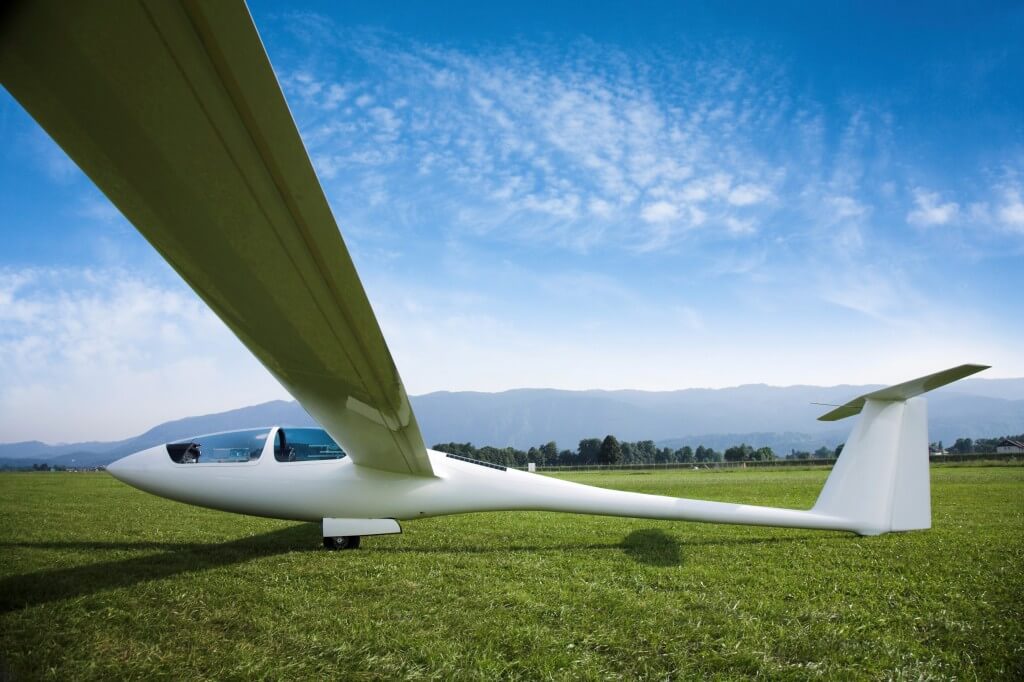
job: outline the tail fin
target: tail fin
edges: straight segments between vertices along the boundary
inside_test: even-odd
[[[886,532],[926,529],[931,527],[930,490],[926,401],[918,395],[987,368],[982,365],[964,365],[863,395],[824,415],[819,419],[830,421],[860,413],[860,417],[845,445],[812,511],[850,520],[852,530],[863,535],[875,535]]]

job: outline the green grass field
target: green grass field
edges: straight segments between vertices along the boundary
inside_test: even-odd
[[[138,492],[103,474],[0,474],[0,679],[167,678],[177,679],[298,678],[342,679],[449,678],[603,679],[664,678],[1024,679],[1024,467],[933,467],[934,530],[869,538],[836,533],[531,513],[479,514],[409,522],[403,535],[365,539],[361,551],[322,552],[318,525],[263,520],[193,508]],[[825,470],[700,472],[682,470],[656,473],[573,474],[573,481],[667,495],[800,507],[812,504],[827,474]]]

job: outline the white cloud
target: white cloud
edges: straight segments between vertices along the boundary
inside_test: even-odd
[[[91,438],[110,439],[135,435],[168,419],[229,409],[287,395],[200,300],[182,285],[168,288],[122,270],[64,269],[31,269],[0,269],[0,370],[5,380],[0,386],[0,442],[37,438],[51,442]]]
[[[306,98],[312,98],[319,94],[323,89],[323,84],[314,78],[310,73],[302,71],[294,74],[293,83],[295,90],[302,96]]]
[[[82,173],[77,166],[67,155],[41,128],[33,127],[27,135],[25,142],[29,152],[28,161],[41,169],[51,181],[59,185],[66,186],[82,177]]]
[[[955,202],[943,202],[937,192],[931,192],[921,188],[915,188],[913,192],[916,208],[909,212],[906,217],[908,223],[919,226],[927,227],[948,224],[959,216],[960,206]]]
[[[681,198],[687,201],[705,201],[709,196],[709,190],[705,183],[699,182],[694,182],[686,185],[680,193]]]
[[[122,219],[122,215],[118,209],[105,197],[97,195],[90,195],[83,200],[77,210],[77,214],[83,217],[103,223],[111,223]]]
[[[841,272],[830,271],[822,273],[823,282],[819,289],[822,299],[831,303],[879,320],[905,327],[909,325],[920,324],[922,317],[926,317],[924,301],[918,292],[906,282],[901,273],[892,270],[875,267],[867,263],[849,263]]]
[[[738,206],[747,206],[760,203],[766,200],[771,196],[771,192],[765,187],[752,184],[744,184],[736,187],[731,190],[728,195],[728,202],[733,205]]]
[[[341,102],[347,98],[348,94],[347,89],[336,83],[329,86],[325,97],[321,106],[327,110],[335,110]]]
[[[728,232],[733,235],[740,236],[754,234],[757,230],[756,223],[751,219],[744,219],[728,216],[724,221]]]
[[[1024,232],[1024,202],[1022,199],[1020,190],[1015,188],[1009,188],[1004,191],[1003,200],[998,210],[998,217],[1003,224],[1012,230],[1020,232]]]
[[[577,250],[606,246],[632,248],[676,241],[692,230],[664,230],[668,222],[685,221],[690,229],[704,225],[709,214],[724,220],[722,205],[739,207],[749,212],[772,210],[779,165],[759,150],[760,125],[784,125],[787,100],[775,96],[757,75],[760,63],[731,64],[728,57],[685,65],[647,55],[641,58],[587,43],[567,58],[537,59],[532,53],[511,49],[473,54],[439,46],[410,43],[376,34],[363,40],[337,39],[330,46],[361,62],[362,86],[346,88],[344,102],[355,101],[355,107],[324,111],[330,83],[346,83],[343,72],[285,80],[288,94],[310,104],[295,111],[318,169],[341,190],[331,196],[343,213],[368,213],[360,197],[345,190],[360,183],[358,175],[370,168],[388,172],[408,209],[392,204],[387,209],[422,214],[425,201],[436,209],[442,195],[451,207],[439,219],[447,228],[514,241],[547,242]],[[677,86],[666,92],[656,74],[677,74]],[[311,100],[307,95],[313,81],[322,85]],[[378,106],[386,102],[414,102],[414,106]],[[595,230],[594,218],[610,222]],[[316,48],[325,45],[318,33]],[[305,66],[290,72],[305,74]],[[736,216],[748,222],[756,216]]]
[[[606,218],[610,217],[614,209],[613,205],[609,202],[600,198],[592,198],[588,203],[588,208],[590,213],[600,218]]]
[[[853,197],[847,196],[835,196],[824,199],[826,203],[830,208],[835,219],[839,221],[854,218],[860,218],[864,216],[868,213],[868,207]]]
[[[677,206],[665,201],[660,201],[645,205],[641,211],[641,216],[647,223],[662,223],[674,221],[679,218],[679,210]]]
[[[548,214],[554,217],[569,220],[575,220],[580,214],[579,210],[580,200],[576,194],[570,194],[565,196],[555,197],[540,197],[536,195],[528,195],[522,199],[522,206],[530,210]]]

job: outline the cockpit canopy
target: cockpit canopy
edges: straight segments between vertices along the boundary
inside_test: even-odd
[[[345,453],[339,445],[322,428],[279,428],[276,434],[274,448],[274,456],[277,461],[286,462],[339,459],[345,457]]]
[[[268,438],[274,437],[274,459],[279,462],[292,462],[333,460],[345,457],[345,453],[324,429],[303,427],[253,429],[210,434],[168,444],[166,448],[171,460],[178,464],[234,464],[258,461],[264,451]]]

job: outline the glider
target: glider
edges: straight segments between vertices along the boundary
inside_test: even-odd
[[[171,499],[239,513],[321,522],[327,547],[357,547],[360,536],[400,532],[399,521],[477,511],[534,510],[847,531],[868,535],[931,527],[925,392],[986,368],[968,364],[862,396],[821,417],[828,420],[861,415],[814,507],[807,511],[664,497],[595,488],[428,450],[396,368],[249,13],[242,0],[120,0],[104,3],[39,0],[8,3],[0,12],[0,76],[5,87],[307,411],[323,429],[269,428],[199,437],[142,451],[112,463],[107,471],[128,484]]]

